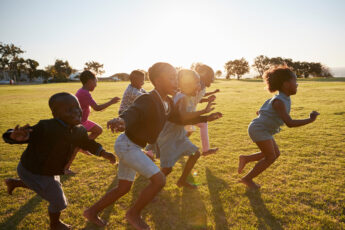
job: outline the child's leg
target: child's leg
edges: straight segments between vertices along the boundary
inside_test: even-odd
[[[172,171],[172,167],[167,167],[169,168],[161,168],[162,173],[166,176],[168,176]]]
[[[200,128],[200,136],[202,144],[202,149],[203,155],[207,155],[215,153],[218,149],[219,148],[214,148],[210,149],[209,143],[208,128],[208,124],[206,123],[200,123],[196,125]]]
[[[7,191],[9,195],[12,195],[13,190],[18,187],[27,188],[28,188],[21,179],[17,179],[9,178],[7,179],[5,179],[5,183],[7,187]]]
[[[89,139],[93,140],[97,138],[103,131],[102,127],[101,127],[97,124],[95,123],[93,127],[88,130],[89,133],[90,131],[89,138]]]
[[[258,161],[262,159],[263,157],[264,159],[264,154],[261,152],[259,152],[254,154],[248,155],[240,155],[239,158],[239,162],[238,173],[242,173],[242,171],[246,164],[253,161]]]
[[[264,156],[254,167],[247,175],[243,177],[240,181],[241,182],[247,185],[248,187],[253,188],[259,188],[259,186],[255,184],[252,180],[254,178],[264,171],[266,169],[274,162],[276,158],[276,154],[274,138],[269,140],[262,141],[256,142],[256,143]]]
[[[105,221],[104,221],[98,217],[98,213],[100,212],[108,206],[112,204],[120,198],[129,192],[133,183],[132,181],[123,180],[119,180],[118,186],[109,191],[98,201],[92,206],[89,209],[85,210],[83,214],[85,218],[86,218],[91,222],[95,224],[100,226],[104,226],[106,225]]]
[[[187,182],[187,177],[190,173],[200,156],[200,152],[198,151],[193,155],[189,156],[188,160],[187,161],[182,174],[177,183],[178,186],[180,187],[184,186],[185,187],[194,189],[198,187],[195,185],[193,185]]]
[[[128,221],[131,225],[137,229],[149,229],[149,227],[142,219],[140,215],[143,209],[148,203],[152,201],[154,197],[158,194],[165,185],[166,182],[164,174],[161,171],[150,177],[150,184],[142,190],[142,191],[134,205],[132,206],[126,214],[126,217]]]
[[[61,212],[58,212],[54,213],[48,212],[50,221],[50,226],[51,230],[67,230],[71,229],[71,226],[64,223],[60,220],[60,216]]]

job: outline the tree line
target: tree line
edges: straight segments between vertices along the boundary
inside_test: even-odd
[[[54,64],[46,66],[44,69],[38,69],[39,63],[32,59],[26,59],[21,56],[25,51],[18,47],[12,44],[4,44],[0,42],[0,77],[6,73],[15,81],[20,80],[21,75],[25,74],[28,78],[31,81],[39,77],[43,78],[45,82],[49,79],[54,82],[58,82],[67,81],[72,73],[76,73],[78,71],[72,68],[67,60],[56,59]],[[294,61],[290,58],[274,57],[271,58],[263,55],[259,55],[254,60],[254,62],[251,67],[258,73],[257,78],[262,78],[263,73],[270,68],[279,65],[286,65],[293,69],[297,76],[301,78],[307,78],[311,76],[316,77],[333,77],[328,67],[318,62],[306,62]],[[244,58],[227,61],[224,66],[225,72],[225,78],[228,79],[233,76],[239,79],[244,75],[250,72],[250,67],[248,61]],[[102,75],[104,72],[103,65],[95,61],[85,62],[84,70],[91,70],[97,75]],[[111,76],[109,79],[115,78],[119,80],[129,80],[129,75],[126,73],[118,73]],[[216,70],[215,75],[218,79],[223,74],[221,70]],[[200,63],[196,62],[191,65],[191,69],[194,69]],[[145,74],[146,81],[148,79],[146,71],[142,70]],[[183,67],[175,67],[179,69]]]
[[[21,56],[25,51],[18,47],[12,44],[6,44],[0,43],[0,77],[7,73],[11,79],[15,80],[13,81],[21,80],[20,78],[24,73],[30,81],[40,77],[46,81],[49,79],[54,82],[59,82],[68,81],[70,75],[77,72],[77,70],[72,68],[67,60],[56,59],[54,64],[46,66],[44,69],[38,69],[39,63],[32,59],[26,59]],[[93,71],[96,75],[100,75],[104,73],[103,65],[95,61],[85,62],[84,70],[89,70]]]
[[[261,78],[264,72],[272,67],[281,65],[285,65],[291,68],[296,73],[297,77],[302,78],[307,78],[311,76],[316,77],[327,77],[325,78],[333,77],[328,67],[318,62],[306,62],[294,61],[290,58],[274,57],[270,58],[264,55],[260,55],[255,58],[252,66],[257,73],[258,73],[257,78]],[[249,73],[250,69],[248,61],[242,57],[241,59],[231,60],[225,63],[224,67],[226,74],[226,79],[228,79],[232,76],[236,76],[239,80],[244,74]],[[216,77],[222,75],[222,73],[219,69],[216,73]]]

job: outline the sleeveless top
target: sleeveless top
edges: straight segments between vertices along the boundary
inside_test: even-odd
[[[290,97],[286,96],[283,92],[279,91],[279,93],[270,99],[267,100],[262,106],[259,111],[259,116],[252,121],[252,123],[260,125],[263,125],[269,132],[274,133],[278,133],[280,130],[280,126],[284,125],[283,121],[273,107],[272,104],[275,99],[279,99],[280,100],[284,103],[286,110],[289,115],[291,107],[291,102]]]

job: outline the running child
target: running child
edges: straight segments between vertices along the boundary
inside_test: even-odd
[[[314,122],[319,114],[319,113],[315,111],[311,112],[309,118],[301,120],[293,120],[290,116],[291,101],[290,96],[297,94],[297,78],[294,72],[286,66],[281,66],[270,69],[264,73],[263,78],[270,92],[279,92],[275,96],[265,102],[257,113],[258,117],[256,118],[249,124],[248,131],[250,137],[256,144],[260,150],[260,152],[250,155],[241,155],[239,158],[239,164],[238,173],[241,173],[246,164],[253,161],[259,161],[250,172],[239,181],[244,184],[249,188],[257,189],[261,186],[253,182],[253,179],[269,167],[279,157],[280,153],[279,149],[273,136],[280,131],[280,126],[284,125],[284,123],[289,127],[299,127]]]
[[[168,121],[159,136],[157,140],[158,149],[160,157],[160,161],[161,171],[167,176],[172,172],[172,168],[181,157],[188,156],[188,159],[183,170],[183,172],[177,183],[178,187],[183,187],[195,189],[197,186],[188,182],[187,181],[187,176],[189,175],[195,164],[201,155],[198,147],[193,144],[186,135],[187,133],[183,125],[176,124]],[[178,83],[180,91],[173,98],[176,107],[183,116],[196,117],[210,112],[215,108],[212,108],[213,103],[209,101],[205,109],[198,111],[194,111],[194,104],[191,98],[197,94],[200,89],[200,79],[198,74],[191,70],[184,69],[179,71],[178,76]],[[203,152],[203,156],[210,154],[210,152]]]
[[[49,216],[51,229],[70,229],[70,226],[64,223],[60,219],[61,211],[67,207],[67,201],[62,188],[59,175],[64,174],[64,168],[73,153],[75,147],[79,147],[89,151],[93,154],[108,159],[111,163],[115,164],[115,156],[105,151],[99,143],[89,139],[86,130],[83,126],[79,125],[81,121],[81,109],[76,97],[68,93],[58,93],[49,98],[49,106],[52,112],[54,118],[47,120],[42,120],[32,127],[28,125],[21,127],[17,125],[14,129],[10,129],[3,134],[3,138],[6,143],[13,144],[28,144],[26,149],[23,153],[17,168],[19,179],[10,178],[5,180],[7,191],[11,196],[15,188],[20,187],[30,189],[49,202],[48,212]]]
[[[123,94],[121,104],[119,110],[119,115],[127,109],[134,102],[136,98],[147,92],[141,87],[144,85],[144,81],[145,75],[142,71],[137,70],[133,70],[129,76],[130,83]]]
[[[97,79],[95,75],[91,71],[85,70],[80,75],[80,80],[83,86],[77,91],[76,96],[78,98],[80,105],[82,109],[82,119],[81,123],[86,129],[89,133],[89,138],[93,140],[97,138],[103,131],[101,126],[94,122],[88,119],[90,112],[90,106],[96,111],[100,111],[105,109],[111,105],[116,103],[121,99],[117,97],[112,98],[111,100],[106,103],[100,105],[95,102],[92,97],[90,93],[96,88],[97,84]],[[75,173],[69,169],[79,149],[77,149],[71,158],[70,162],[66,165],[65,174],[73,174]],[[89,153],[82,150],[80,151],[88,155]]]
[[[144,154],[142,150],[146,145],[155,143],[159,134],[163,128],[167,120],[181,124],[192,124],[215,120],[222,114],[218,113],[214,113],[207,116],[199,116],[193,119],[183,117],[176,109],[171,98],[167,96],[174,94],[177,88],[176,79],[177,76],[176,69],[168,63],[155,63],[149,70],[149,78],[154,86],[154,90],[137,98],[131,106],[120,115],[120,117],[109,121],[107,125],[113,131],[126,131],[118,137],[115,143],[115,149],[116,153],[119,158],[118,174],[119,182],[117,187],[112,189],[91,207],[84,211],[84,215],[89,221],[103,227],[107,224],[98,217],[98,213],[110,205],[129,192],[135,178],[136,171],[150,180],[149,186],[145,187],[132,207],[127,211],[126,216],[127,221],[136,229],[149,229],[149,227],[141,217],[141,211],[156,195],[165,186],[165,176],[155,164]]]

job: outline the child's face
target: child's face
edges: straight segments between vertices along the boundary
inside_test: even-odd
[[[144,77],[138,77],[136,78],[131,82],[132,86],[138,89],[141,89],[144,84]]]
[[[58,106],[53,113],[54,117],[59,119],[66,123],[67,124],[73,126],[77,125],[81,123],[82,111],[78,101],[75,97],[71,96],[70,97],[66,97],[66,99],[62,102],[58,104]]]
[[[155,85],[155,89],[160,90],[169,95],[174,95],[177,89],[177,73],[175,68],[171,67],[171,69],[162,73],[162,76],[158,79],[156,79]]]
[[[92,79],[88,80],[86,84],[88,89],[90,90],[88,91],[92,91],[96,88],[97,84],[97,80],[98,82],[97,78]]]
[[[197,76],[192,76],[194,77],[187,79],[189,80],[184,82],[182,78],[181,81],[183,81],[179,83],[181,83],[180,88],[182,93],[189,96],[196,96],[197,94],[201,89],[200,80]]]
[[[201,76],[201,80],[202,80],[206,87],[210,87],[212,82],[213,82],[213,76],[209,74],[205,74],[207,75]]]
[[[297,78],[295,74],[293,74],[293,78],[288,81],[288,87],[287,87],[289,91],[290,96],[291,95],[295,95],[297,92],[298,83],[297,82]]]

